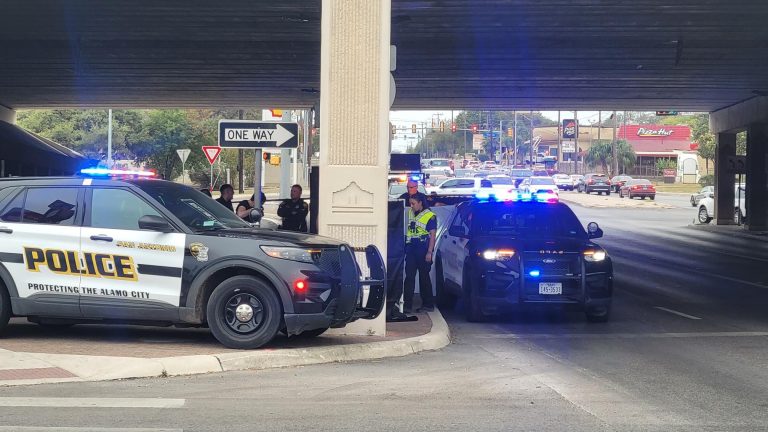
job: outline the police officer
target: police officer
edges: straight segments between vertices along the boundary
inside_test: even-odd
[[[406,187],[407,188],[406,192],[400,195],[398,199],[404,200],[406,208],[410,205],[409,201],[411,197],[415,196],[418,192],[418,183],[412,180],[408,180]]]
[[[301,199],[302,189],[300,185],[296,184],[292,186],[290,193],[291,198],[283,201],[278,208],[277,214],[282,218],[282,230],[301,232],[308,232],[306,218],[309,212],[309,208],[307,203]]]
[[[410,313],[412,309],[413,298],[415,290],[415,280],[417,272],[419,276],[419,283],[422,306],[417,312],[434,311],[434,300],[430,276],[430,272],[436,239],[437,223],[436,215],[429,209],[427,199],[424,194],[418,193],[409,198],[410,204],[406,238],[405,278],[404,309],[405,313]]]
[[[220,197],[215,200],[221,204],[230,211],[234,211],[232,205],[232,201],[234,194],[234,188],[229,184],[223,184],[220,188]]]

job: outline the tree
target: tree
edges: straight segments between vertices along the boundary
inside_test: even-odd
[[[621,173],[625,173],[632,169],[636,163],[637,157],[634,151],[627,141],[623,140],[617,141],[616,145],[617,157],[619,168],[619,173],[613,172],[613,163],[612,146],[610,140],[597,140],[589,149],[585,157],[585,161],[593,166],[599,164],[604,172],[612,177]]]
[[[502,147],[514,149],[517,142],[518,154],[515,159],[521,161],[526,159],[530,152],[531,130],[537,127],[556,126],[557,122],[546,117],[539,112],[528,112],[524,111],[517,114],[517,135],[513,138],[507,137],[505,133],[501,133],[501,141],[497,138],[493,140],[485,138],[483,142],[483,147],[487,153],[494,152]],[[455,121],[459,129],[469,129],[472,124],[476,124],[480,130],[491,130],[498,131],[500,123],[504,130],[515,127],[515,111],[463,111],[457,115]],[[472,136],[471,132],[465,131],[460,131],[455,134],[459,136],[462,147],[465,139],[471,150]]]
[[[589,149],[585,157],[585,161],[593,166],[598,164],[601,166],[604,173],[609,173],[609,167],[611,160],[612,145],[610,141],[600,140],[594,143]]]

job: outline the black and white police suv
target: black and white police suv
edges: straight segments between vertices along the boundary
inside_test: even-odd
[[[10,316],[26,316],[32,322],[53,325],[77,323],[127,323],[151,325],[207,326],[223,345],[233,348],[257,348],[271,341],[280,330],[288,335],[315,336],[358,319],[372,319],[379,315],[384,305],[384,262],[375,246],[366,247],[366,259],[371,277],[363,279],[352,249],[342,242],[319,236],[254,228],[196,189],[174,183],[145,177],[139,172],[118,172],[123,177],[18,178],[0,180],[0,331],[8,324]],[[91,174],[116,174],[105,170],[84,170]],[[365,285],[371,287],[363,305]]]
[[[451,222],[440,237],[435,258],[437,298],[445,304],[459,297],[463,298],[467,320],[479,321],[506,308],[536,304],[553,305],[572,305],[584,310],[589,321],[599,322],[608,320],[611,307],[613,269],[611,260],[603,249],[591,241],[604,234],[595,222],[589,223],[587,232],[570,208],[547,195],[540,199],[530,195],[524,198],[515,195],[505,199],[476,199],[459,205]]]

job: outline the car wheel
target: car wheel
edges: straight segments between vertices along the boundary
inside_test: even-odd
[[[468,322],[483,322],[486,317],[483,313],[480,304],[477,291],[471,284],[467,275],[468,272],[465,268],[464,275],[464,280],[463,287],[464,295],[463,300],[465,311],[465,316]]]
[[[442,259],[440,255],[437,255],[435,261],[435,281],[436,301],[438,306],[450,309],[455,305],[456,298],[446,289],[443,268]]]
[[[605,192],[605,194],[606,196],[610,196],[611,195],[611,191],[609,190]]]
[[[702,205],[699,209],[698,215],[698,219],[699,223],[704,224],[708,224],[711,220],[712,219],[708,214],[706,207]]]
[[[631,193],[630,191],[628,194],[628,199],[632,200],[633,198],[632,194]]]
[[[697,205],[696,201],[694,197],[691,197],[691,203],[692,207],[696,207]]]
[[[641,198],[640,196],[641,200],[645,200],[646,196],[641,196]]]
[[[651,201],[655,200],[655,195],[651,195],[650,197],[649,195],[650,200],[653,200]]]
[[[604,323],[610,320],[611,308],[610,303],[609,305],[588,307],[586,308],[585,313],[587,321],[591,323]]]
[[[262,280],[252,276],[237,276],[226,280],[215,288],[207,304],[207,321],[212,333],[217,340],[227,347],[238,349],[251,349],[260,347],[269,342],[275,337],[279,329],[282,317],[282,308],[277,293],[266,283]]]
[[[619,193],[619,197],[623,199],[624,197],[624,195],[622,191],[620,189]]]
[[[0,282],[0,333],[7,327],[11,314],[11,306],[10,297],[4,285]]]

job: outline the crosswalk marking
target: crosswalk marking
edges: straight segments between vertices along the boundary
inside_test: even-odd
[[[67,397],[58,398],[52,397],[0,397],[0,407],[51,407],[74,408],[140,408],[171,409],[180,408],[185,405],[185,399],[141,398],[89,398]]]

